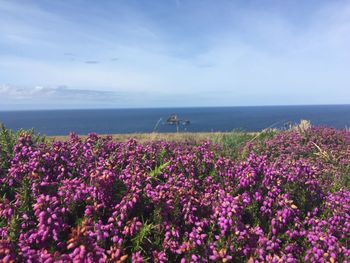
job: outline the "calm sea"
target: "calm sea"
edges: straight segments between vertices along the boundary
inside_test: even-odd
[[[290,122],[294,123],[298,122],[302,119],[310,120],[314,125],[321,126],[329,126],[341,129],[346,127],[350,127],[350,105],[326,105],[322,106],[267,106],[245,107],[232,107],[182,108],[144,109],[63,110],[17,111],[4,111],[0,112],[0,122],[4,123],[6,127],[16,130],[22,128],[26,129],[34,128],[36,132],[47,135],[66,135],[72,132],[84,135],[93,132],[100,134],[127,133],[139,133],[156,131],[159,132],[176,132],[176,126],[166,124],[167,118],[172,114],[177,114],[180,119],[191,121],[188,125],[179,125],[179,131],[200,132],[232,131],[238,129],[248,131],[259,131],[268,127],[283,128]]]

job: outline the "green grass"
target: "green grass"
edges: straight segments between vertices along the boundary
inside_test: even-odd
[[[259,132],[255,133],[238,131],[234,131],[230,133],[223,134],[219,137],[214,138],[213,142],[218,144],[222,147],[225,154],[230,157],[234,159],[240,159],[244,158],[248,154],[248,150],[246,147],[248,143],[263,144],[268,140],[272,138],[280,131],[269,129]]]

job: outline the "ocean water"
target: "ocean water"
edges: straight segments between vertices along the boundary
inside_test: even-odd
[[[310,120],[313,125],[334,127],[340,129],[350,126],[350,105],[320,105],[318,106],[267,106],[245,107],[218,107],[196,108],[173,108],[151,109],[117,109],[85,110],[55,110],[21,111],[4,111],[0,112],[0,122],[4,123],[6,127],[16,130],[22,128],[27,129],[34,128],[37,133],[48,135],[67,135],[71,132],[83,135],[93,132],[100,134],[129,133],[140,133],[156,131],[159,132],[176,132],[178,128],[174,125],[170,125],[166,124],[166,119],[172,114],[177,114],[180,119],[190,121],[190,125],[179,125],[179,131],[196,132],[215,132],[220,131],[224,132],[236,130],[255,131],[259,131],[268,127],[281,128],[286,127],[288,122],[296,123],[303,119]]]

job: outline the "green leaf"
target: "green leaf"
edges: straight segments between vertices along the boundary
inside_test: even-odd
[[[160,175],[161,175],[163,170],[170,165],[171,162],[169,161],[165,163],[160,165],[160,166],[155,167],[155,169],[151,171],[149,175],[151,175],[149,176],[155,178]]]

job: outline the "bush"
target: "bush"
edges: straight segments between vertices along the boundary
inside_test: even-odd
[[[6,162],[10,165],[1,178],[2,189],[8,189],[0,202],[0,260],[5,261],[15,260],[21,262],[143,262],[341,262],[350,260],[350,219],[349,215],[350,191],[347,183],[339,179],[340,174],[348,173],[350,137],[349,132],[323,128],[309,128],[302,134],[295,131],[263,133],[260,138],[241,135],[225,139],[228,147],[238,148],[249,140],[244,148],[247,152],[241,161],[226,157],[215,144],[205,143],[198,145],[163,142],[139,144],[134,140],[123,143],[116,143],[109,137],[102,138],[94,134],[89,135],[85,140],[73,135],[66,142],[41,143],[22,132]],[[320,158],[317,154],[319,150],[315,144],[328,153],[329,158]]]

